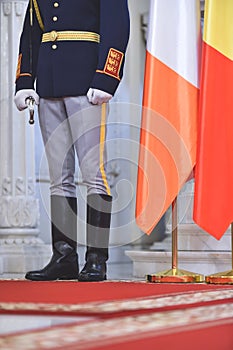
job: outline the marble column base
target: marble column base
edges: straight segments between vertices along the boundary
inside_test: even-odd
[[[231,252],[218,252],[200,251],[196,252],[180,251],[178,253],[178,268],[199,274],[207,275],[215,273],[229,270],[232,268],[231,263],[231,259],[232,255]],[[133,276],[142,278],[149,274],[158,273],[162,271],[171,269],[172,265],[172,256],[171,252],[163,251],[143,251],[129,250],[124,252],[133,262]]]
[[[16,238],[0,238],[0,278],[24,278],[25,273],[30,270],[40,269],[46,265],[51,257],[51,246],[44,243],[39,238],[26,236],[24,237],[18,237]]]

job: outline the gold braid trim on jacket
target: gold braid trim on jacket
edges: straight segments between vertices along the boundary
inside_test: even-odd
[[[33,3],[35,10],[36,17],[38,21],[40,27],[43,32],[44,30],[44,26],[41,16],[38,4],[36,0],[30,0],[34,2]]]

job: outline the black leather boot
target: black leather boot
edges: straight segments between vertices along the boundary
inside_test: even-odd
[[[25,278],[30,280],[37,281],[64,280],[78,279],[79,268],[78,267],[77,242],[77,199],[71,197],[51,196],[51,216],[52,242],[53,254],[50,261],[42,270],[26,272]]]
[[[106,271],[107,273],[106,262],[108,259],[108,254],[109,236],[111,216],[112,197],[107,195],[94,194],[87,196],[87,241],[86,262],[84,267],[80,273],[78,280],[82,282],[102,281],[107,279]]]

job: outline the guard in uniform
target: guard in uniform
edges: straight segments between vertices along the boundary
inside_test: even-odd
[[[81,281],[100,281],[106,279],[106,262],[108,258],[109,231],[110,227],[112,199],[105,172],[106,154],[105,143],[108,102],[114,94],[122,78],[125,54],[129,36],[129,16],[127,0],[29,0],[20,41],[16,81],[15,104],[20,111],[27,107],[27,98],[31,96],[38,105],[39,121],[49,167],[51,187],[51,224],[53,255],[49,263],[41,270],[28,272],[25,277],[31,280],[77,279]],[[76,187],[74,182],[75,162],[75,151],[77,155],[83,180],[87,187],[87,224],[86,241],[87,245],[85,266],[79,274],[77,250],[77,208]]]

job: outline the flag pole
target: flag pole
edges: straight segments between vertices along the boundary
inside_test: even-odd
[[[231,243],[232,261],[232,269],[228,271],[222,272],[207,276],[205,278],[206,283],[213,284],[233,284],[233,222],[231,225]]]
[[[177,216],[178,218],[177,211],[177,196],[172,203],[172,268],[168,270],[153,274],[146,275],[147,282],[160,283],[189,283],[204,282],[204,275],[202,275],[187,271],[178,269],[178,224]]]

